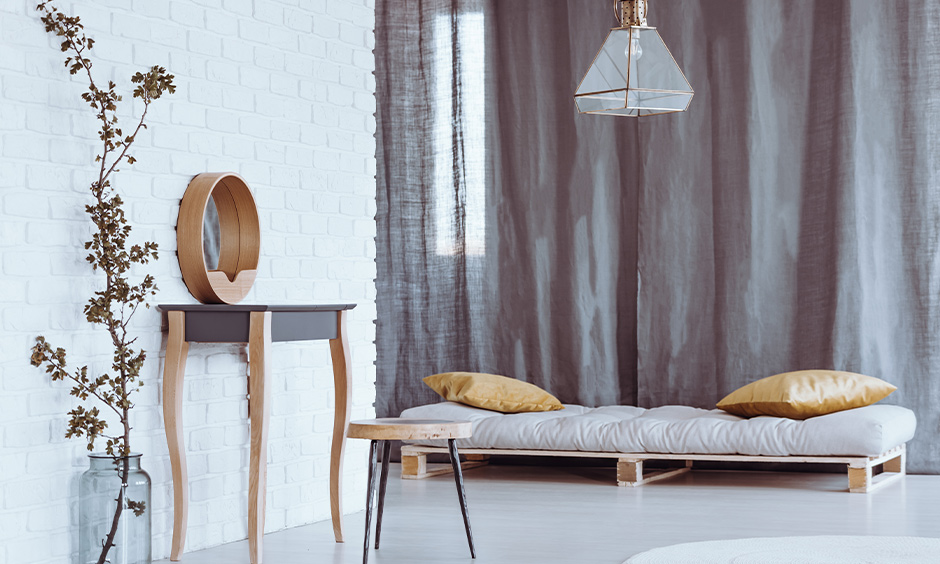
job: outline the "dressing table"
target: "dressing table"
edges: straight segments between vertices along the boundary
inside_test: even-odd
[[[330,470],[330,501],[335,542],[343,542],[342,471],[351,396],[350,353],[346,327],[347,311],[354,308],[356,304],[282,306],[200,304],[196,305],[160,305],[156,308],[166,315],[168,331],[163,379],[163,409],[172,473],[174,496],[174,518],[171,560],[179,561],[184,550],[188,511],[189,492],[182,417],[185,366],[190,342],[247,343],[249,355],[249,404],[250,438],[248,507],[249,549],[252,564],[262,564],[265,506],[268,422],[270,413],[270,390],[272,343],[329,339],[334,378],[335,401]]]

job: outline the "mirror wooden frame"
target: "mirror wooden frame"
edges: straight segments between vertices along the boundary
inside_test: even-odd
[[[260,226],[256,204],[247,183],[236,173],[202,173],[192,179],[181,201],[177,227],[178,259],[183,279],[191,294],[202,303],[217,303],[234,304],[240,302],[250,290],[256,278],[260,254]],[[219,217],[220,244],[218,270],[209,270],[206,264],[203,249],[203,225],[205,213],[210,196],[213,200]]]

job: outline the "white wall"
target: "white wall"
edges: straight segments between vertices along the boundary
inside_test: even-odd
[[[57,4],[80,17],[97,43],[92,53],[98,81],[115,80],[125,96],[125,128],[141,109],[129,102],[131,73],[159,63],[176,75],[177,93],[151,106],[148,131],[136,143],[137,165],[124,167],[113,182],[125,198],[137,241],[152,239],[160,244],[160,259],[151,269],[161,289],[155,303],[193,303],[181,280],[175,253],[175,226],[178,203],[192,175],[207,171],[237,171],[252,187],[261,212],[263,244],[259,278],[245,303],[359,303],[350,318],[354,381],[353,418],[371,417],[374,394],[374,157],[373,0],[79,0]],[[66,72],[57,41],[45,33],[34,9],[37,0],[1,0],[0,5],[0,299],[2,391],[0,395],[0,564],[63,563],[77,547],[77,479],[87,466],[83,440],[64,440],[68,409],[75,405],[64,383],[52,383],[43,372],[28,365],[29,349],[38,333],[68,349],[70,364],[105,370],[110,350],[103,331],[90,329],[80,309],[100,280],[84,261],[81,243],[89,237],[90,224],[83,211],[93,173],[97,125],[79,96],[87,84]],[[184,415],[191,486],[187,550],[195,550],[247,537],[247,438],[246,351],[241,346],[193,344],[188,361]],[[329,440],[332,422],[332,376],[327,342],[274,345],[273,404],[268,461],[267,532],[328,519]],[[133,412],[134,444],[153,480],[153,558],[168,556],[172,524],[172,488],[161,410],[162,338],[159,315],[151,309],[139,315],[134,328],[149,355],[143,377],[146,384]],[[347,458],[345,510],[361,511],[365,474],[365,444],[351,443]]]

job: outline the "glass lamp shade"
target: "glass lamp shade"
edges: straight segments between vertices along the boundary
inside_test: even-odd
[[[575,99],[579,112],[638,117],[666,113],[686,111],[694,94],[691,86],[655,28],[639,26],[626,26],[611,30],[576,92]]]

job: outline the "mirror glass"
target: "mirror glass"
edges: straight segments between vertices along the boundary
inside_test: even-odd
[[[220,247],[220,231],[218,214],[213,198],[209,198],[203,220],[203,249],[206,266],[209,271],[218,270]]]

